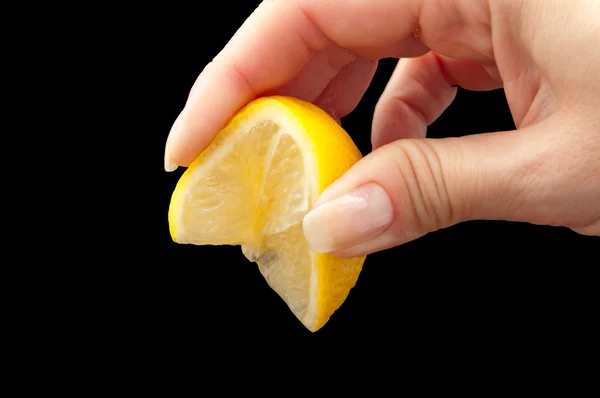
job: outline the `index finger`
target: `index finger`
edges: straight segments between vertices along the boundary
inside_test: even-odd
[[[349,49],[359,56],[375,59],[402,55],[410,52],[409,48],[419,41],[412,34],[418,26],[419,14],[425,3],[433,7],[433,3],[449,3],[435,0],[363,0],[349,2],[345,0],[269,0],[262,3],[246,21],[217,57],[204,69],[193,86],[184,109],[174,124],[169,136],[165,158],[165,169],[175,169],[175,164],[188,166],[232,116],[237,111],[253,99],[268,91],[276,89],[292,79],[310,60],[313,54],[333,44]],[[452,17],[446,14],[444,18]]]

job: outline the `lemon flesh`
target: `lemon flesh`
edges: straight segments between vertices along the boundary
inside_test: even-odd
[[[255,262],[270,287],[275,290],[305,327],[314,332],[323,326],[344,301],[355,284],[366,257],[344,259],[328,254],[318,254],[311,251],[303,237],[302,220],[320,193],[361,158],[361,154],[345,131],[321,109],[309,103],[290,97],[275,96],[256,99],[238,112],[183,174],[173,193],[169,210],[169,225],[172,238],[176,243],[202,245],[240,245],[244,254],[250,261]]]

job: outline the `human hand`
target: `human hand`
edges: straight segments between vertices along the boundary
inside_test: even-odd
[[[379,58],[390,57],[401,58],[375,110],[372,132],[373,151],[324,191],[304,221],[305,235],[313,250],[347,256],[367,254],[413,240],[429,232],[464,221],[478,219],[519,221],[546,225],[565,226],[585,235],[600,235],[600,2],[593,0],[339,0],[269,0],[260,5],[216,58],[203,69],[170,133],[165,156],[165,168],[171,172],[177,165],[188,166],[234,113],[257,96],[276,94],[292,95],[317,104],[338,120],[352,111],[371,82]],[[518,130],[435,140],[425,138],[427,127],[452,103],[457,85],[469,90],[488,90],[503,87]]]

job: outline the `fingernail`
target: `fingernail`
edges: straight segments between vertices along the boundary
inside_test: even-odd
[[[166,172],[171,172],[177,169],[178,165],[174,163],[171,159],[170,154],[170,147],[169,143],[171,138],[179,123],[181,117],[181,113],[176,119],[172,126],[170,131],[165,145],[164,166]]]
[[[178,168],[178,165],[173,162],[170,157],[169,148],[169,144],[168,139],[165,148],[164,163],[164,167],[166,172],[172,172]]]
[[[388,194],[382,187],[374,183],[370,183],[360,187],[349,193],[318,206],[306,215],[303,221],[304,234],[307,241],[312,250],[319,253],[326,253],[344,249],[353,246],[376,236],[385,230],[391,225],[393,216],[393,208]]]

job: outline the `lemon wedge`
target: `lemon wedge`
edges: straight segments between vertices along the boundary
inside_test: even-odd
[[[319,254],[311,251],[303,236],[302,221],[320,193],[361,158],[361,153],[343,128],[321,109],[312,104],[292,97],[274,96],[256,99],[237,113],[182,175],[172,195],[168,217],[171,236],[176,243],[200,245],[240,245],[245,256],[255,263],[271,288],[276,291],[306,328],[314,332],[322,327],[345,300],[356,282],[366,257],[339,258],[329,254]]]

